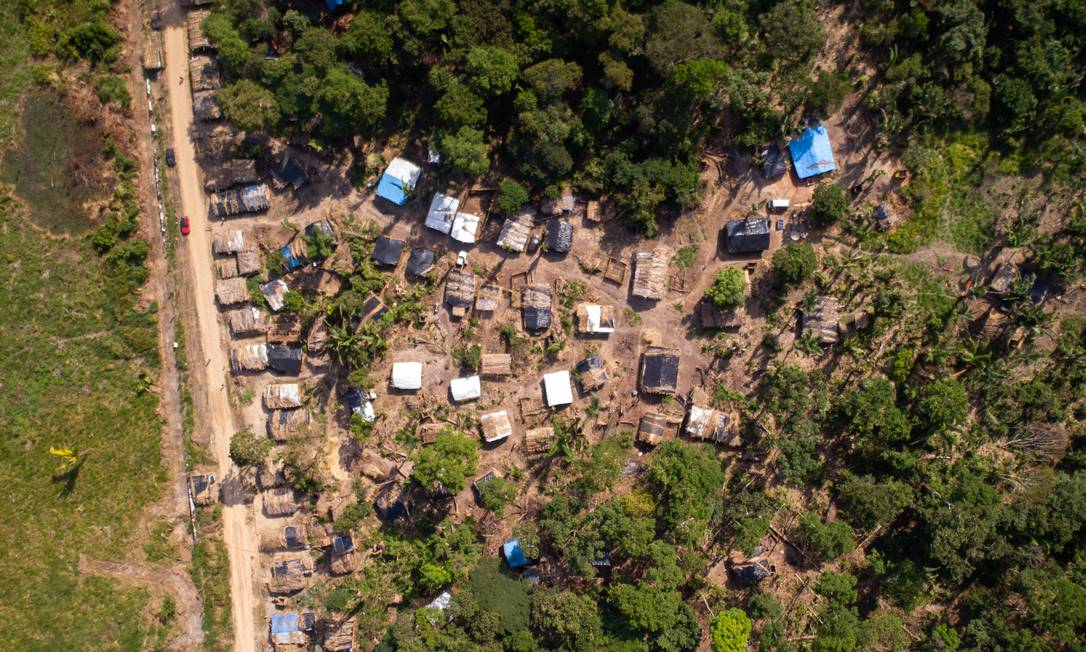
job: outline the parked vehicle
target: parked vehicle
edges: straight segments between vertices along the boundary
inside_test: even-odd
[[[150,23],[151,29],[157,31],[161,29],[161,18],[159,10],[152,10],[150,14]]]
[[[190,224],[189,220],[187,216],[181,216],[179,221],[179,225],[181,234],[187,236],[190,232]]]
[[[175,153],[173,148],[165,148],[165,158],[166,164],[170,167],[174,167],[176,164],[176,160]]]
[[[539,248],[541,243],[541,237],[537,234],[532,234],[527,246],[527,251],[529,255],[534,255]]]
[[[468,252],[462,250],[457,254],[456,265],[457,268],[462,268],[466,266],[468,259]]]

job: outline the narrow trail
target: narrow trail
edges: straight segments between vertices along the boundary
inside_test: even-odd
[[[183,572],[135,562],[112,562],[92,559],[80,554],[78,565],[80,573],[111,577],[139,583],[168,591],[175,597],[178,616],[183,632],[167,646],[167,650],[191,650],[200,648],[204,640],[201,605],[191,578]]]
[[[239,474],[229,457],[229,440],[237,428],[226,390],[229,369],[217,317],[206,198],[200,185],[191,131],[194,121],[188,73],[188,61],[183,12],[175,3],[166,17],[164,33],[165,67],[163,79],[170,93],[171,123],[180,189],[181,212],[190,219],[192,233],[182,241],[189,267],[197,332],[193,334],[207,362],[193,371],[194,391],[206,394],[207,413],[202,415],[211,431],[211,451],[218,464],[218,475],[224,485]],[[257,612],[254,577],[257,566],[258,540],[250,521],[251,505],[223,496],[223,535],[229,558],[234,638],[234,649],[243,652],[255,652]]]

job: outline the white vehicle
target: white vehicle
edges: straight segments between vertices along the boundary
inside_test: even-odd
[[[456,266],[457,268],[461,268],[465,267],[468,261],[468,252],[463,250],[457,253]]]
[[[776,199],[772,199],[768,201],[768,207],[770,211],[787,210],[790,206],[790,200],[786,198],[778,198]]]

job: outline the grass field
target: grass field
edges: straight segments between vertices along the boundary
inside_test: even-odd
[[[5,179],[13,183],[0,189],[0,416],[0,478],[6,499],[0,503],[0,617],[8,625],[0,629],[0,650],[134,650],[155,648],[162,640],[151,616],[169,610],[168,605],[149,605],[149,592],[108,579],[79,575],[77,565],[80,552],[104,559],[121,559],[133,552],[132,533],[147,504],[161,495],[165,471],[159,453],[160,429],[156,396],[146,391],[146,378],[153,378],[158,364],[154,314],[137,310],[134,296],[113,280],[83,232],[90,219],[78,212],[68,187],[69,153],[94,142],[92,136],[72,131],[49,94],[24,101],[32,83],[28,40],[13,13],[13,2],[0,7],[0,150],[5,151]],[[83,457],[76,473],[57,478],[60,459],[49,454],[50,446],[74,446]],[[49,116],[48,128],[28,135],[18,125],[15,107],[34,106],[37,117]],[[52,230],[73,235],[60,238],[50,236],[28,218],[28,208],[37,209],[36,219]],[[28,195],[26,201],[10,197],[15,185]]]

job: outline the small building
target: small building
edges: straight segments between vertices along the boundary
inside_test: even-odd
[[[836,165],[827,129],[824,125],[819,125],[805,129],[798,138],[793,139],[787,143],[797,177],[802,180],[821,175],[836,170]]]
[[[479,421],[483,437],[486,443],[492,443],[503,440],[512,435],[512,424],[507,412],[505,410],[481,415]]]
[[[780,148],[775,142],[765,146],[760,150],[759,155],[761,162],[761,170],[764,177],[768,180],[775,180],[784,176],[787,171],[787,163],[786,158]]]
[[[717,444],[735,446],[740,443],[738,434],[734,428],[734,419],[724,412],[709,408],[704,408],[692,405],[687,415],[685,429],[686,434],[694,439],[713,442]]]
[[[665,439],[671,437],[674,433],[673,427],[666,416],[658,413],[646,413],[640,419],[637,436],[638,441],[650,446],[656,446]]]
[[[498,308],[501,291],[500,287],[494,284],[484,284],[480,288],[475,303],[475,311],[478,313],[494,313]]]
[[[307,409],[286,409],[269,411],[267,429],[269,438],[278,442],[285,441],[295,435],[305,432],[308,428],[312,421],[311,411]]]
[[[600,201],[596,200],[590,200],[587,202],[585,216],[586,220],[590,222],[599,223],[603,221],[604,216]]]
[[[570,374],[568,370],[562,370],[550,373],[544,375],[543,380],[545,400],[548,407],[559,407],[573,403],[573,398]]]
[[[262,343],[257,344],[245,344],[234,347],[231,353],[231,366],[234,373],[237,374],[254,371],[260,371],[268,367],[267,345]]]
[[[476,284],[474,273],[458,269],[451,270],[447,276],[444,301],[450,307],[452,316],[458,318],[464,316],[473,304]]]
[[[292,346],[281,344],[268,344],[266,347],[266,354],[267,364],[273,371],[284,374],[295,375],[300,373],[302,366],[303,352],[301,346]]]
[[[524,328],[529,331],[542,331],[548,329],[552,322],[552,294],[549,286],[541,285],[529,285],[522,288],[522,312]]]
[[[199,120],[207,122],[218,120],[222,118],[222,112],[217,100],[216,91],[202,91],[193,93],[193,110],[195,117]]]
[[[315,618],[312,612],[302,613],[273,613],[269,619],[269,634],[271,643],[277,652],[281,650],[299,651],[306,648],[308,640],[308,633],[312,631],[315,623]]]
[[[411,196],[421,175],[421,168],[415,164],[405,159],[397,157],[393,159],[380,179],[376,191],[376,195],[397,205],[405,205]]]
[[[282,156],[276,165],[272,167],[271,172],[276,182],[276,186],[280,189],[291,187],[294,191],[298,191],[308,183],[308,177],[303,167],[288,153],[284,152]]]
[[[839,336],[839,329],[838,312],[839,304],[836,298],[827,296],[817,297],[813,310],[802,312],[801,321],[802,334],[813,336],[822,344],[831,346],[837,343]]]
[[[143,69],[147,72],[154,73],[164,68],[164,60],[162,50],[161,38],[156,35],[144,45],[141,61]]]
[[[636,297],[652,300],[660,300],[666,297],[668,286],[668,267],[671,256],[671,252],[669,248],[661,246],[656,248],[651,252],[639,252],[634,255],[634,268],[632,294]]]
[[[369,294],[364,301],[362,306],[359,311],[352,320],[352,327],[355,332],[359,332],[364,325],[369,322],[380,318],[389,310],[380,297],[374,294]]]
[[[343,395],[343,403],[347,412],[348,418],[352,418],[356,415],[366,422],[373,423],[376,419],[376,413],[371,398],[373,395],[368,392],[364,392],[358,387],[348,386]]]
[[[382,235],[377,238],[371,258],[377,266],[392,267],[397,266],[401,257],[405,244],[403,240],[396,239]]]
[[[583,395],[600,389],[609,378],[606,374],[604,362],[600,356],[592,356],[580,361],[575,367],[578,377],[578,384]]]
[[[435,260],[435,255],[432,250],[424,248],[414,248],[410,253],[407,265],[407,272],[412,275],[421,277],[426,275],[433,269]]]
[[[770,563],[768,555],[764,549],[759,547],[751,557],[745,557],[737,553],[732,554],[726,564],[734,582],[740,586],[751,586],[756,584],[775,573],[775,566]]]
[[[480,375],[488,377],[504,377],[512,375],[512,370],[511,355],[507,354],[483,354],[481,360]]]
[[[277,312],[283,308],[285,296],[289,289],[285,281],[281,279],[275,279],[260,286],[261,292],[265,299],[269,307],[273,312]]]
[[[215,255],[227,255],[234,254],[245,249],[245,240],[244,233],[240,230],[229,230],[213,235],[212,241],[212,250]]]
[[[525,251],[530,237],[534,221],[532,214],[528,212],[522,212],[506,219],[500,231],[497,243],[504,250],[515,253],[521,253]]]
[[[225,190],[238,185],[254,184],[258,182],[260,178],[257,169],[255,159],[229,159],[204,166],[205,174],[204,188],[209,193]]]
[[[462,402],[479,399],[481,396],[481,385],[479,375],[467,377],[451,379],[450,384],[450,393],[453,401],[458,402]]]
[[[770,225],[768,219],[751,217],[747,218],[729,221],[725,227],[725,246],[728,253],[733,254],[749,254],[760,253],[768,249],[770,245]]]
[[[578,332],[587,335],[607,335],[615,331],[615,311],[613,306],[588,303],[579,303],[575,310]]]
[[[450,234],[460,203],[457,198],[439,192],[434,195],[429,208],[425,222],[426,227],[444,234]]]
[[[465,244],[474,244],[476,241],[477,233],[481,223],[481,219],[479,216],[467,213],[457,212],[454,217],[449,234],[452,239]]]
[[[314,564],[311,557],[301,556],[287,559],[280,559],[273,562],[270,571],[271,577],[267,586],[269,593],[273,595],[287,595],[295,593],[305,588],[307,583],[307,577],[312,573]]]
[[[546,245],[548,250],[555,253],[565,254],[571,251],[573,235],[573,225],[566,221],[555,219],[550,219],[547,225]]]
[[[226,312],[226,321],[233,337],[243,337],[266,334],[268,325],[266,314],[252,305]]]
[[[283,271],[292,271],[303,267],[307,261],[307,256],[308,246],[304,238],[295,236],[291,239],[289,243],[278,249],[282,259],[282,265]]]
[[[566,215],[570,214],[574,211],[576,202],[573,194],[572,189],[569,185],[564,185],[560,195],[556,198],[546,198],[541,203],[541,209],[544,214],[553,216]]]
[[[263,510],[266,515],[270,517],[282,517],[291,515],[298,510],[298,506],[294,498],[293,490],[289,487],[281,487],[263,493]]]
[[[236,277],[221,280],[216,283],[215,294],[218,303],[223,306],[235,305],[247,302],[249,298],[248,286],[245,279]]]
[[[301,318],[294,314],[286,313],[273,316],[271,320],[267,334],[267,341],[277,343],[292,343],[300,341],[302,330],[302,325]]]
[[[354,648],[355,621],[351,619],[340,621],[325,621],[321,649],[325,652],[352,652]],[[334,2],[338,4],[341,0],[328,0],[329,4]]]
[[[680,353],[678,349],[653,346],[647,349],[643,356],[640,372],[639,383],[641,391],[652,394],[669,395],[674,395],[677,390]]]
[[[215,480],[215,476],[210,474],[194,474],[189,476],[189,482],[193,503],[198,506],[207,506],[213,504],[215,500],[215,494],[212,490]]]
[[[331,541],[330,562],[329,567],[332,575],[344,575],[356,571],[361,563],[355,548],[352,536],[348,533],[334,535]]]
[[[267,186],[263,184],[251,184],[237,189],[233,189],[210,194],[210,214],[215,217],[228,217],[246,213],[256,213],[266,211],[270,205]]]
[[[515,570],[525,566],[530,563],[525,554],[520,542],[520,538],[514,538],[503,543],[502,551],[503,557],[510,569]]]
[[[318,354],[322,352],[330,340],[330,337],[324,315],[320,314],[315,320],[311,326],[305,344],[306,351],[310,354]]]
[[[270,410],[283,409],[294,409],[302,407],[302,396],[300,384],[295,383],[281,383],[277,384],[270,384],[265,387],[262,396],[265,407]]]
[[[289,524],[272,530],[264,530],[260,542],[260,551],[269,552],[289,551],[294,552],[308,549],[309,545],[305,527],[299,524]]]
[[[423,367],[422,362],[412,361],[394,363],[391,374],[391,384],[393,388],[400,390],[413,391],[421,389],[422,385],[422,377]]]
[[[1018,266],[1013,262],[1009,260],[1000,263],[991,277],[988,283],[988,289],[990,293],[999,296],[1007,293],[1016,282],[1020,279],[1021,275]]]
[[[189,62],[190,84],[193,92],[214,90],[222,87],[221,75],[215,59],[206,55],[191,56]]]
[[[210,10],[201,9],[189,12],[186,17],[186,28],[188,39],[188,46],[190,53],[195,53],[213,51],[214,47],[209,40],[203,28],[203,23],[211,14]]]
[[[740,308],[724,309],[708,298],[702,298],[694,308],[701,328],[715,330],[738,331],[742,325],[742,315],[744,314]]]
[[[256,251],[250,250],[236,252],[236,263],[238,274],[242,276],[249,276],[260,272],[260,259]]]
[[[222,279],[234,278],[238,276],[238,268],[236,258],[231,257],[214,261],[217,278]]]
[[[549,452],[555,440],[555,436],[553,427],[547,426],[527,430],[525,434],[525,440],[524,449],[527,454],[534,455],[545,454]]]

